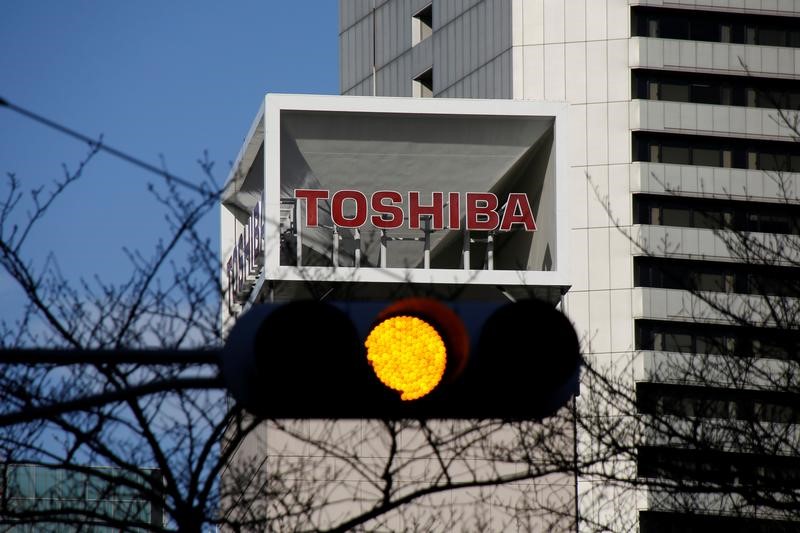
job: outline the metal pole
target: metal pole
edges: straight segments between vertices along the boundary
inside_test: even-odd
[[[381,268],[386,268],[387,262],[387,239],[386,230],[382,228],[381,232],[380,247],[380,256],[379,260]]]
[[[427,216],[424,220],[424,254],[423,261],[424,269],[430,269],[430,247],[431,241],[430,237],[431,231],[430,227],[431,223],[431,217]]]
[[[298,199],[295,203],[295,218],[294,222],[296,242],[296,266],[301,268],[302,264],[302,238],[301,215],[301,203]]]

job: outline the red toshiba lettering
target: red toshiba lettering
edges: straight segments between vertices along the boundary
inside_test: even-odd
[[[498,200],[496,195],[492,193],[486,193],[466,192],[466,230],[477,230],[490,231],[496,229],[500,222],[499,216],[496,210],[498,206]]]
[[[508,197],[500,226],[500,231],[510,231],[512,224],[522,224],[525,230],[531,232],[536,230],[536,226],[533,214],[526,194],[522,193],[510,193]]]
[[[448,205],[449,209],[449,229],[454,230],[460,229],[460,194],[457,192],[450,192],[449,195]]]
[[[347,228],[356,228],[364,225],[367,219],[367,198],[362,192],[354,190],[341,190],[334,193],[332,198],[331,213],[332,219],[334,224],[340,227]],[[352,218],[347,218],[344,213],[344,205],[345,200],[353,200],[355,203],[355,213]]]
[[[328,199],[329,191],[325,190],[295,189],[294,195],[297,200],[303,199],[307,201],[306,212],[306,227],[318,227],[318,201]]]
[[[433,205],[420,205],[420,193],[417,191],[408,192],[409,200],[409,227],[413,229],[419,229],[421,225],[421,218],[426,215],[432,217],[431,229],[439,230],[443,229],[444,196],[442,192],[432,192]]]
[[[403,210],[401,206],[395,205],[402,202],[403,198],[400,192],[392,191],[377,191],[371,195],[371,208],[377,214],[371,216],[371,222],[376,228],[385,229],[390,229],[402,227],[403,222]],[[385,199],[389,204],[384,203]]]

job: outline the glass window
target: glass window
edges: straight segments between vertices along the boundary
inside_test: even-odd
[[[692,151],[692,162],[694,165],[709,166],[721,166],[721,155],[720,150],[716,149],[700,148],[695,147]]]
[[[675,208],[670,208],[666,207],[662,209],[661,224],[669,226],[690,227],[692,226],[691,212],[689,209]]]
[[[784,46],[786,42],[786,35],[783,30],[777,29],[763,28],[763,27],[758,30],[758,44],[764,46]]]
[[[664,16],[661,20],[661,24],[660,29],[662,38],[675,39],[689,39],[689,20],[681,16]]]
[[[690,151],[688,147],[668,146],[663,146],[661,152],[661,162],[675,164],[690,164]]]
[[[58,485],[58,477],[59,471],[53,469],[40,467],[36,469],[35,476],[35,491],[37,497],[54,497],[57,485]]]
[[[35,496],[34,485],[34,478],[33,471],[34,467],[30,466],[21,465],[19,466],[9,466],[8,473],[9,480],[8,483],[9,496],[17,496],[30,498]]]
[[[659,96],[661,100],[684,102],[690,102],[690,89],[688,84],[671,82],[662,82],[660,86]]]
[[[663,335],[663,346],[662,350],[666,351],[687,353],[691,353],[694,351],[693,344],[693,339],[692,335],[684,333],[667,333]]]
[[[720,100],[720,91],[718,86],[713,86],[709,84],[691,84],[691,98],[693,102],[704,104],[718,104]]]

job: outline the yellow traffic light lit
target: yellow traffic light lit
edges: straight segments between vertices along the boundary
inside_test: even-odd
[[[447,352],[443,338],[431,324],[415,316],[394,316],[381,322],[372,329],[365,343],[367,350],[367,358],[379,380],[388,387],[399,392],[402,400],[413,400],[421,398],[432,391],[441,381],[447,365]]]

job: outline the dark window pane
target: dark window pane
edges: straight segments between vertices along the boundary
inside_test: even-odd
[[[661,151],[661,162],[675,164],[690,164],[690,151],[688,147],[662,146]]]
[[[720,103],[720,90],[718,86],[713,86],[709,84],[693,84],[691,87],[691,93],[692,101],[696,103],[709,104],[716,104]]]
[[[721,166],[721,151],[716,149],[693,148],[692,153],[692,162],[694,165],[709,166]]]
[[[662,208],[661,224],[671,226],[688,227],[692,226],[691,211],[687,209],[675,208]]]
[[[684,102],[690,102],[690,90],[688,84],[668,82],[661,82],[659,90],[659,99],[662,100]]]

